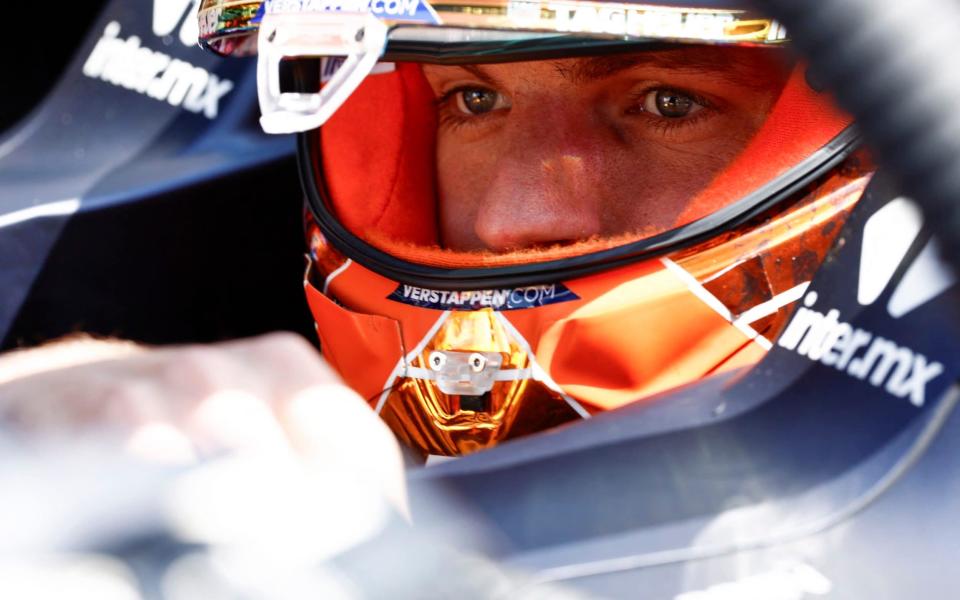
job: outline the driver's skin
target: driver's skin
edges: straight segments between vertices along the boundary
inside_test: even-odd
[[[523,63],[456,66],[424,65],[424,72],[438,100],[438,136],[437,163],[440,194],[440,226],[443,245],[456,250],[507,250],[633,232],[649,235],[675,227],[679,217],[688,222],[703,215],[686,212],[688,202],[742,149],[763,122],[789,72],[778,50],[693,47],[675,50]]]
[[[437,157],[442,244],[457,250],[514,250],[635,231],[650,232],[669,228],[686,208],[685,202],[737,153],[762,123],[789,70],[767,51],[690,48],[652,53],[477,66],[424,66],[424,72],[436,95],[439,127]],[[402,496],[401,454],[389,432],[359,396],[343,385],[310,344],[293,334],[271,334],[257,338],[209,345],[152,349],[121,341],[74,339],[0,356],[0,412],[8,428],[79,428],[94,422],[127,428],[130,451],[159,460],[186,460],[210,447],[234,447],[260,443],[267,430],[283,432],[295,449],[350,448],[359,469],[377,473],[390,497]],[[236,412],[244,406],[259,418],[238,421]]]

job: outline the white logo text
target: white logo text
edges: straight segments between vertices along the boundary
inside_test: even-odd
[[[219,111],[220,100],[233,89],[234,84],[230,80],[222,79],[202,68],[142,46],[140,37],[119,38],[120,24],[113,20],[105,28],[104,32],[85,62],[82,69],[85,76],[102,80],[174,106],[178,106],[194,113],[202,113],[209,119],[215,118]]]

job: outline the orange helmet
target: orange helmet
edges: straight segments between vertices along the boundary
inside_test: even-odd
[[[805,66],[789,57],[786,33],[776,23],[729,2],[645,3],[473,0],[436,4],[423,0],[278,1],[241,4],[206,0],[200,9],[202,43],[222,53],[259,50],[259,93],[267,131],[298,132],[301,177],[307,197],[308,266],[303,283],[325,357],[391,426],[401,440],[424,455],[457,455],[635,402],[702,377],[753,364],[770,348],[866,184],[873,167],[858,148],[849,120],[807,81]],[[617,119],[643,115],[645,128],[692,121],[697,110],[721,116],[728,99],[673,84],[667,68],[708,77],[747,56],[763,56],[779,65],[770,82],[741,79],[734,89],[764,88],[769,101],[750,108],[750,126],[730,136],[720,127],[709,139],[722,141],[707,168],[681,169],[655,152],[711,154],[710,146],[658,138],[643,148],[631,132],[609,142],[625,149],[612,170],[566,129],[566,119],[587,119],[562,107],[544,114],[545,121],[504,143],[490,143],[525,111],[549,104],[549,96],[517,93],[495,76],[540,61],[569,82],[573,69],[606,83],[614,71],[627,77],[589,88],[592,102],[620,101],[637,64],[655,62],[661,70]],[[556,205],[530,210],[567,211],[572,202],[599,208],[598,226],[579,235],[548,231],[533,243],[517,243],[509,229],[523,230],[536,215],[512,205],[498,231],[510,243],[484,245],[479,222],[495,185],[516,204],[548,185]],[[481,135],[449,134],[443,110],[500,115]],[[433,75],[452,68],[475,83],[445,93]],[[519,178],[503,183],[497,174],[520,163]],[[473,158],[479,136],[492,151],[480,162]],[[548,144],[564,135],[572,142],[552,155]],[[654,206],[668,216],[645,220]],[[648,158],[625,164],[623,156]],[[528,84],[530,70],[516,80]]]

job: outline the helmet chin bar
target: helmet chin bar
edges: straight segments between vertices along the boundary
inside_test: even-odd
[[[372,71],[383,53],[387,42],[388,27],[372,13],[355,14],[336,12],[332,13],[264,14],[258,36],[259,52],[257,70],[258,96],[262,116],[259,122],[267,133],[279,134],[309,131],[322,125],[343,103]],[[285,58],[345,56],[343,63],[317,93],[283,92],[281,86],[281,63]]]

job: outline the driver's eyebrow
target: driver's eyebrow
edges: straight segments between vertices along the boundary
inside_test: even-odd
[[[472,64],[460,64],[455,66],[470,73],[482,81],[494,87],[500,86],[500,81],[494,77],[480,66]]]
[[[572,64],[557,61],[555,65],[559,73],[565,78],[574,83],[584,83],[605,79],[627,70],[644,67],[683,72],[687,74],[695,74],[728,81],[737,85],[752,87],[758,87],[757,71],[726,52],[694,50],[670,50],[580,58]]]

